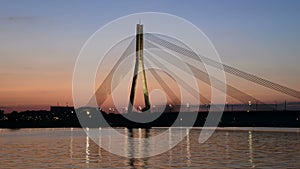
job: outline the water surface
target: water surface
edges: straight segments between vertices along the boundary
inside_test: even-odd
[[[11,168],[215,168],[300,168],[300,135],[299,130],[275,131],[251,131],[251,129],[244,129],[243,131],[231,130],[217,130],[208,141],[202,144],[198,143],[200,129],[193,129],[189,131],[187,137],[176,146],[167,152],[159,155],[147,158],[127,158],[118,156],[110,153],[101,148],[88,137],[82,129],[24,129],[18,130],[0,129],[0,168],[10,169]],[[149,130],[149,135],[154,135],[166,130],[157,128]],[[133,130],[131,134],[138,137],[141,132],[137,130]],[[130,147],[124,147],[130,154],[130,149],[138,149],[133,145]],[[118,129],[122,131],[128,129]]]

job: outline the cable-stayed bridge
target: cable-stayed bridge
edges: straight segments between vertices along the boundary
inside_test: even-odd
[[[144,101],[144,107],[140,111],[146,111],[150,109],[150,102],[148,89],[147,76],[151,75],[157,83],[165,92],[170,99],[173,106],[181,103],[180,97],[176,93],[168,84],[168,83],[158,70],[151,68],[145,71],[145,67],[152,64],[156,65],[159,67],[164,67],[162,61],[167,62],[177,67],[176,63],[180,62],[184,62],[191,71],[193,75],[197,80],[221,91],[226,93],[226,95],[242,103],[247,103],[250,101],[253,103],[267,105],[261,100],[228,83],[227,83],[212,75],[209,75],[207,71],[192,64],[194,62],[200,62],[205,64],[205,66],[210,66],[218,70],[223,71],[238,78],[274,91],[296,99],[300,99],[300,92],[296,90],[247,72],[241,70],[199,54],[195,52],[186,45],[176,39],[163,35],[152,33],[143,33],[143,25],[139,24],[137,26],[137,33],[115,63],[103,81],[95,92],[98,104],[100,107],[115,89],[118,85],[112,84],[113,77],[121,63],[131,55],[135,54],[136,58],[135,61],[134,72],[130,89],[130,94],[128,108],[128,113],[133,111],[136,92],[136,87],[139,73],[139,69],[142,77],[142,85]],[[179,81],[182,87],[192,96],[196,98],[199,97],[202,104],[210,104],[210,99],[190,86],[189,82],[181,80],[180,75],[173,74],[170,78]],[[125,73],[119,76],[121,76],[130,71],[133,67],[127,67],[122,70]],[[184,59],[178,59],[178,54]],[[182,67],[178,66],[177,68],[183,71]],[[221,87],[226,85],[226,91]],[[188,63],[184,61],[188,59]]]

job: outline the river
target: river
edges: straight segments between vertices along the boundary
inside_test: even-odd
[[[144,158],[131,158],[115,155],[101,148],[94,141],[90,139],[82,129],[76,128],[54,128],[49,129],[22,129],[16,130],[4,129],[0,129],[0,168],[6,169],[15,168],[214,168],[300,168],[300,129],[288,129],[284,130],[268,129],[261,131],[257,131],[257,129],[219,129],[204,143],[200,144],[198,140],[200,129],[182,130],[187,132],[187,136],[178,144],[167,152],[155,156]],[[149,135],[154,135],[166,130],[160,128],[149,129]],[[130,147],[124,147],[130,154],[130,149],[138,149],[134,145]],[[133,130],[132,133],[140,133],[140,130]],[[117,129],[119,130],[128,132],[127,129]]]

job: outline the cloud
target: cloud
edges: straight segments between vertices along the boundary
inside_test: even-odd
[[[7,17],[7,20],[16,21],[20,21],[24,20],[27,21],[29,20],[33,20],[33,17],[25,16],[16,16],[18,17],[15,16],[13,17]]]
[[[34,17],[30,16],[8,16],[6,17],[0,17],[1,22],[2,21],[13,22],[34,22],[36,19]]]

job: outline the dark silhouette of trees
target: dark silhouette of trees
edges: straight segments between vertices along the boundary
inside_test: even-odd
[[[4,110],[1,110],[0,108],[0,121],[4,116]]]
[[[17,111],[15,111],[11,112],[11,113],[7,115],[9,121],[14,122],[19,120],[19,116]]]

